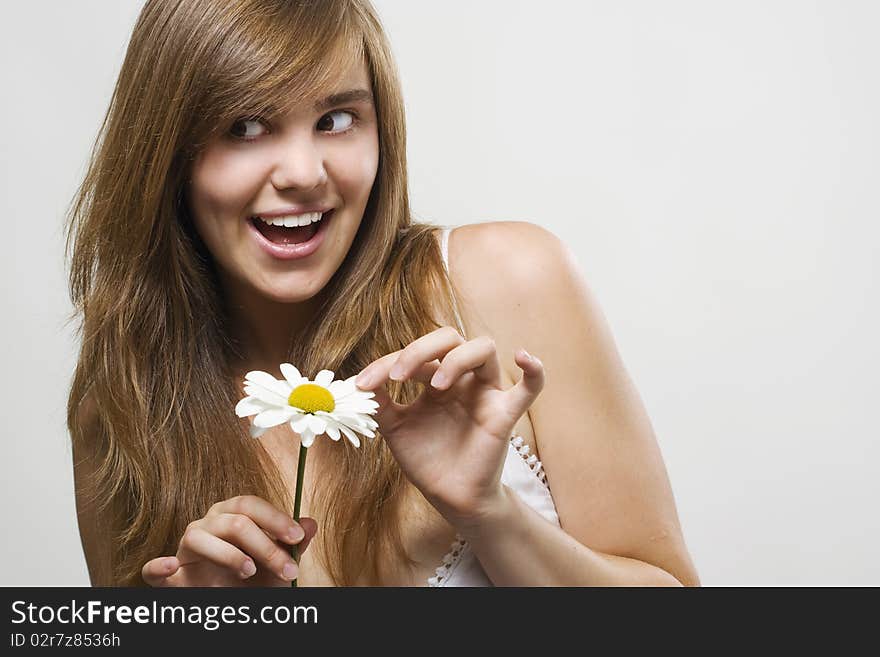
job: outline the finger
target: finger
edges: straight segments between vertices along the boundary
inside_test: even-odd
[[[374,396],[373,398],[379,405],[373,417],[374,421],[378,424],[378,429],[380,433],[385,434],[393,430],[399,423],[402,419],[406,406],[393,401],[390,396],[383,382],[373,389]]]
[[[242,579],[246,579],[256,573],[256,566],[251,558],[236,546],[224,540],[196,524],[192,522],[183,535],[176,555],[181,565],[207,560],[221,567],[228,569]]]
[[[373,399],[378,405],[373,418],[378,425],[380,433],[387,434],[393,431],[403,419],[407,405],[398,403],[393,400],[387,390],[386,384],[388,383],[387,373],[388,367],[382,372],[373,371],[376,378],[374,382],[369,384],[374,395]],[[430,363],[424,363],[410,378],[419,382],[426,386],[426,390],[432,392],[438,392],[430,387],[430,380],[441,364],[436,359]]]
[[[399,356],[402,350],[398,350],[381,357],[372,362],[357,375],[355,382],[358,387],[364,390],[371,390],[378,386],[386,380],[387,376],[380,376],[380,372],[387,371]]]
[[[405,381],[418,373],[422,365],[437,359],[439,361],[451,350],[464,342],[462,336],[454,329],[450,327],[441,327],[413,341],[402,350],[385,356],[370,364],[360,375],[368,375],[363,378],[359,375],[355,382],[359,385],[377,385],[381,382],[390,379],[396,381]]]
[[[309,517],[300,517],[300,524],[305,531],[305,537],[299,544],[299,552],[300,556],[305,552],[317,532],[318,526],[316,521]]]
[[[374,362],[361,373],[355,381],[358,387],[364,390],[374,390],[379,386],[394,380],[389,375],[400,352],[396,351]],[[431,378],[440,366],[440,361],[435,358],[429,363],[423,363],[417,367],[415,371],[400,381],[411,380],[430,385]],[[375,397],[376,402],[381,405],[382,401]]]
[[[517,383],[511,388],[506,393],[511,409],[511,415],[518,418],[529,409],[544,387],[545,379],[544,367],[540,360],[528,354],[524,349],[519,349],[515,355],[515,362],[523,371],[523,375]]]
[[[416,374],[422,365],[436,359],[440,361],[452,350],[465,342],[464,338],[454,329],[450,327],[442,327],[415,340],[402,350],[397,359],[389,369],[387,376],[393,380],[404,381]]]
[[[207,513],[205,517],[227,514],[237,514],[247,516],[272,537],[290,544],[297,544],[304,538],[303,528],[294,521],[290,516],[262,498],[252,495],[241,495],[214,504]]]
[[[472,370],[477,379],[485,384],[501,388],[501,369],[494,340],[487,336],[480,336],[458,346],[447,353],[440,364],[430,383],[437,390],[449,389],[461,376]]]
[[[142,569],[142,577],[145,583],[152,587],[164,587],[168,585],[167,579],[176,573],[180,567],[180,561],[175,557],[158,557],[147,562]]]
[[[248,516],[241,514],[222,514],[204,518],[200,523],[200,528],[233,545],[251,557],[259,564],[283,579],[290,581],[296,578],[298,570],[288,550],[273,540]]]
[[[378,425],[379,432],[385,434],[392,432],[402,419],[407,406],[394,401],[388,392],[386,385],[389,381],[388,373],[395,360],[400,352],[394,352],[374,362],[362,371],[355,381],[359,388],[373,392],[373,400],[378,404],[373,419]],[[420,382],[430,389],[430,380],[441,364],[436,359],[432,362],[422,364],[410,378]]]
[[[418,366],[415,371],[408,375],[407,380],[416,381],[430,387],[430,382],[433,376],[440,367],[440,362],[437,358],[432,361],[424,363]]]

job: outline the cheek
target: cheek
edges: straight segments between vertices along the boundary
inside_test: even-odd
[[[189,199],[196,224],[200,231],[208,229],[219,219],[229,216],[239,217],[260,187],[263,176],[260,163],[242,155],[219,150],[205,152],[195,163],[192,170]]]
[[[349,196],[355,196],[364,201],[368,195],[376,176],[378,164],[378,148],[373,144],[368,144],[365,148],[346,152],[336,159],[335,164],[334,178],[343,189],[347,191]]]

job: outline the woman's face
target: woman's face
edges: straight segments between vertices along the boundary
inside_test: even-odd
[[[377,119],[370,91],[371,86],[366,66],[362,63],[341,76],[332,96],[318,105],[301,103],[275,121],[239,120],[226,134],[206,145],[194,162],[187,191],[187,199],[195,227],[219,267],[225,287],[233,294],[258,294],[275,302],[292,303],[309,300],[325,286],[344,260],[358,230],[377,171],[379,156]]]

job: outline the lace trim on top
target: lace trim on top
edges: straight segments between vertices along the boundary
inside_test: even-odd
[[[535,474],[539,481],[549,489],[546,475],[541,462],[535,454],[530,454],[530,446],[526,444],[521,436],[517,436],[511,442],[530,469]]]
[[[436,568],[435,575],[428,579],[428,587],[439,587],[446,581],[463,556],[467,543],[460,535],[456,535],[451,547],[442,560],[441,565]],[[549,490],[546,475],[541,462],[536,455],[530,453],[530,447],[521,436],[514,436],[510,441],[519,455],[541,483]]]
[[[460,560],[467,542],[457,535],[449,551],[443,558],[440,566],[436,568],[434,576],[428,579],[428,583],[429,587],[438,587],[445,581],[454,567]]]

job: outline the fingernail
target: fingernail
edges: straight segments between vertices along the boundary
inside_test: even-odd
[[[292,581],[297,577],[298,573],[298,569],[296,565],[292,563],[287,563],[283,568],[282,572],[282,576],[286,579]]]
[[[305,534],[304,530],[298,526],[293,526],[288,532],[286,536],[288,542],[293,542],[295,543],[300,541],[304,538]]]
[[[247,560],[243,565],[241,571],[242,577],[247,578],[253,576],[256,572],[256,567],[253,561]]]
[[[389,376],[392,380],[399,381],[403,376],[404,372],[404,368],[401,364],[397,364],[390,370]]]
[[[446,376],[442,372],[438,370],[434,375],[431,380],[431,385],[436,388],[440,387],[445,385],[447,381]]]
[[[356,385],[363,386],[361,387],[368,385],[370,381],[371,377],[369,373],[365,370],[356,377],[355,381]]]

